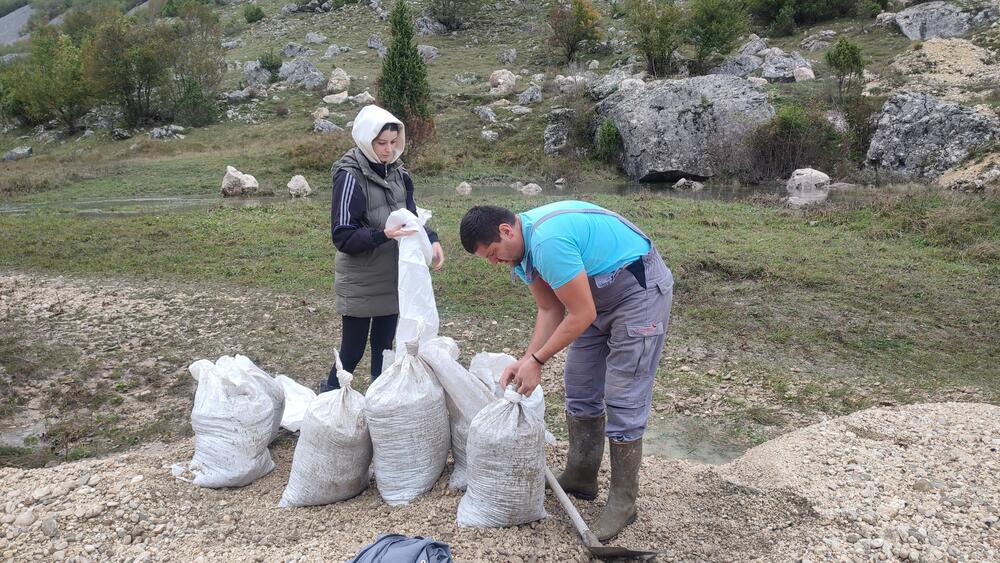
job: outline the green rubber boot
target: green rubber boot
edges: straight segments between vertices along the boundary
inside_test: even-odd
[[[629,442],[610,442],[611,479],[608,501],[591,530],[601,542],[613,539],[623,528],[636,520],[637,514],[635,503],[638,491],[638,475],[642,457],[642,438]]]
[[[592,500],[596,498],[598,489],[597,478],[604,449],[605,435],[605,414],[592,418],[578,418],[566,414],[570,443],[566,470],[557,476],[557,481],[566,493],[584,500]]]

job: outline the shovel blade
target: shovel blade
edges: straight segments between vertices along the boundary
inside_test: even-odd
[[[657,552],[649,551],[635,550],[623,547],[613,546],[588,546],[588,548],[593,555],[602,559],[621,559],[625,558],[638,559],[650,559],[658,554]]]

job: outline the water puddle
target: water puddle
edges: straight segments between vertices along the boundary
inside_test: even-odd
[[[653,455],[667,459],[686,459],[711,464],[721,464],[726,463],[742,455],[748,448],[725,438],[726,429],[722,426],[706,420],[687,417],[669,417],[651,416],[643,440],[644,455]]]
[[[189,196],[179,197],[148,197],[82,200],[69,202],[30,204],[0,204],[0,214],[21,215],[44,209],[74,209],[80,216],[121,216],[126,217],[158,214],[219,207],[238,209],[260,207],[288,199],[272,196],[248,198],[223,198],[215,196],[203,197]]]

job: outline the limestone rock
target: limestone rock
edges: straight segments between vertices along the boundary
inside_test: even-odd
[[[438,48],[430,45],[425,45],[417,45],[417,50],[418,52],[425,62],[430,62],[435,60],[440,57],[440,52]]]
[[[471,185],[467,182],[463,181],[456,188],[456,193],[460,195],[466,196],[471,194],[472,189]]]
[[[326,92],[329,94],[348,90],[351,83],[351,78],[343,68],[335,68],[332,72],[326,85]]]
[[[15,161],[32,156],[34,150],[29,146],[20,146],[6,152],[3,159],[5,161]]]
[[[316,119],[313,124],[313,132],[324,135],[331,134],[342,131],[344,130],[335,124],[325,119]]]
[[[970,1],[961,5],[942,1],[934,1],[911,6],[896,14],[895,21],[902,33],[911,40],[923,40],[942,37],[952,37],[964,34],[974,28],[988,27],[1000,17],[1000,9],[995,2]]]
[[[514,48],[508,48],[510,49],[505,49],[500,52],[497,57],[498,62],[503,65],[510,65],[514,63],[517,59],[517,50]]]
[[[252,85],[262,85],[266,86],[270,83],[272,75],[271,72],[264,68],[261,64],[259,60],[247,61],[244,66],[244,79],[247,84]]]
[[[249,195],[257,192],[259,188],[259,184],[257,180],[254,176],[244,173],[231,166],[227,166],[227,171],[222,181],[221,190],[223,197],[227,197]]]
[[[500,69],[492,72],[489,78],[491,89],[489,93],[493,96],[503,97],[512,94],[516,86],[517,76],[508,70],[504,69]]]
[[[294,175],[287,184],[288,191],[291,197],[305,197],[311,194],[312,190],[305,178],[301,175]]]
[[[282,64],[279,71],[279,78],[284,81],[289,86],[295,86],[310,90],[318,90],[324,87],[326,83],[326,77],[309,61],[305,59],[297,59]]]
[[[305,38],[305,42],[309,44],[319,44],[327,42],[327,37],[321,34],[314,32],[308,32]]]

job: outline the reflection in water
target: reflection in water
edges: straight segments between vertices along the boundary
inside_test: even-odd
[[[688,417],[671,417],[651,416],[643,440],[644,455],[653,455],[667,459],[684,459],[713,464],[727,463],[743,454],[746,449],[725,439],[726,429],[718,425],[705,420]]]

